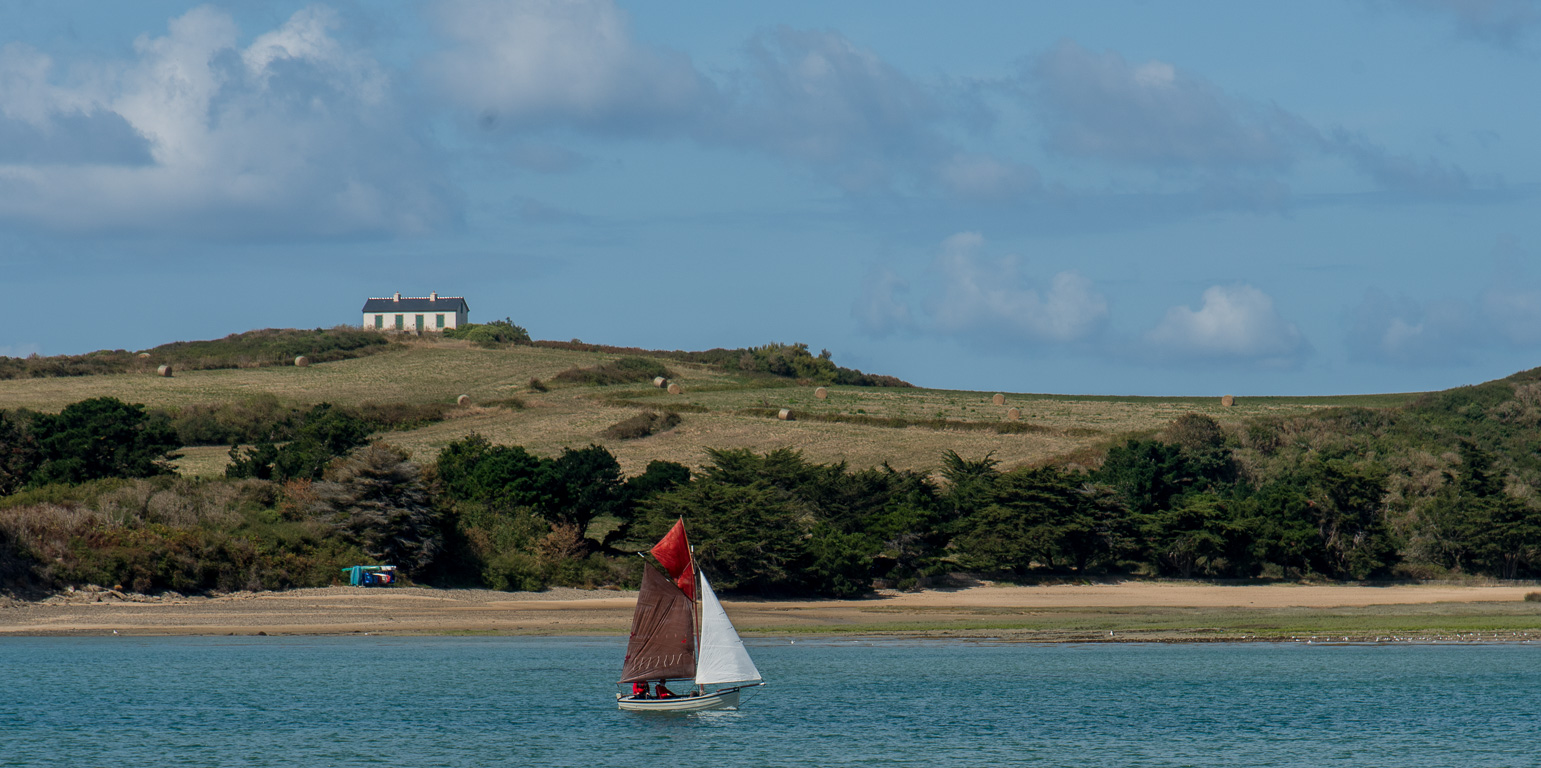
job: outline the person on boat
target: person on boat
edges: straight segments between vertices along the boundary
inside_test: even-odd
[[[648,684],[644,681],[633,682],[632,698],[643,699],[651,698]]]
[[[674,698],[676,695],[665,686],[664,681],[661,680],[657,682],[655,688],[657,698],[661,699],[668,698]]]

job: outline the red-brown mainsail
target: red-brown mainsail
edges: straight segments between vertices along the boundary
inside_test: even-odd
[[[621,683],[668,679],[694,678],[696,670],[693,601],[678,586],[653,567],[645,567],[634,615]]]

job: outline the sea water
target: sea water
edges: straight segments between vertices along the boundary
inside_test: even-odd
[[[0,766],[868,766],[1516,766],[1541,764],[1541,647],[1522,645],[1091,644],[1055,645],[963,641],[752,638],[747,643],[769,685],[748,694],[740,710],[679,715],[619,712],[613,697],[625,641],[620,638],[152,638],[0,638]]]

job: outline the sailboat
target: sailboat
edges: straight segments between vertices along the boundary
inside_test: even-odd
[[[742,689],[763,685],[760,675],[705,575],[696,568],[681,519],[650,552],[670,576],[649,564],[644,569],[620,684],[639,684],[650,689],[649,683],[686,680],[695,688],[665,697],[616,693],[620,710],[685,712],[738,707]]]

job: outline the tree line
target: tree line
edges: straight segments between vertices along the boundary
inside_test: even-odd
[[[336,557],[397,563],[422,583],[528,590],[552,586],[635,585],[640,552],[684,516],[703,566],[723,589],[755,594],[854,596],[878,587],[911,588],[959,571],[1007,580],[1114,575],[1242,579],[1324,579],[1431,578],[1463,573],[1518,579],[1541,574],[1541,453],[1541,384],[1531,375],[1504,381],[1430,396],[1401,409],[1338,409],[1224,427],[1200,413],[1182,416],[1157,433],[1121,440],[1087,463],[1004,469],[993,457],[942,453],[935,473],[812,461],[795,450],[709,450],[699,469],[657,460],[629,478],[609,450],[596,444],[546,456],[472,435],[447,445],[433,463],[420,467],[399,450],[370,440],[371,424],[343,409],[315,405],[280,439],[234,448],[225,480],[180,480],[169,477],[168,455],[177,443],[165,420],[140,407],[104,397],[72,405],[55,415],[0,412],[0,579],[51,586],[87,577],[150,588],[198,589],[294,586],[330,581]],[[157,513],[178,495],[224,498],[195,513]]]

